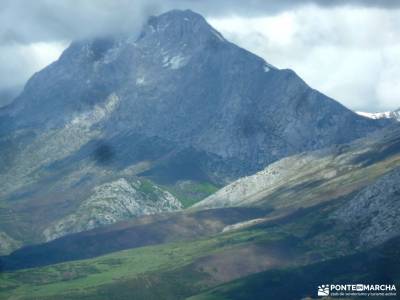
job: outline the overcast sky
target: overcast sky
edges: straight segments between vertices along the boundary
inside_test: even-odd
[[[201,0],[69,0],[1,0],[0,5],[0,90],[10,89],[23,85],[32,74],[56,59],[71,40],[121,31],[128,31],[137,34],[141,25],[149,15],[154,15],[173,8],[190,8],[203,14],[211,24],[224,34],[226,38],[259,55],[278,68],[292,68],[310,85],[353,109],[373,112],[390,110],[400,107],[400,0],[260,0],[234,1],[223,0],[213,1]]]

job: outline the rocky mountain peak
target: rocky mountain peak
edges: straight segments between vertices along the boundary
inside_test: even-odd
[[[152,16],[145,25],[138,39],[138,42],[144,42],[141,40],[152,41],[164,45],[184,44],[192,46],[197,46],[209,42],[217,42],[215,41],[225,42],[225,40],[220,33],[210,26],[202,16],[190,10],[173,10],[157,16]]]
[[[176,10],[171,10],[161,14],[157,16],[151,16],[148,21],[149,24],[157,23],[161,25],[184,26],[184,24],[189,23],[189,24],[202,23],[203,26],[208,26],[208,25],[204,17],[201,15],[188,9],[186,10],[182,10],[174,9]]]
[[[78,65],[80,69],[84,65],[91,65],[94,63],[100,63],[109,64],[115,61],[119,58],[125,62],[132,56],[134,56],[133,52],[139,51],[146,55],[150,54],[155,55],[164,54],[168,51],[179,53],[190,53],[202,49],[207,46],[216,47],[216,43],[225,43],[226,41],[221,34],[208,24],[204,17],[190,10],[172,10],[157,16],[151,16],[143,26],[139,35],[130,34],[98,37],[79,41],[75,41],[65,50],[60,59],[61,62],[72,65]]]
[[[107,111],[100,124],[103,138],[107,139],[119,132],[124,141],[123,132],[137,132],[147,137],[159,137],[166,141],[215,155],[224,161],[234,162],[240,175],[262,169],[267,164],[288,155],[350,141],[384,125],[379,122],[362,118],[331,99],[308,87],[293,71],[276,69],[257,56],[227,41],[198,14],[188,10],[173,10],[149,19],[138,38],[115,36],[75,42],[65,51],[59,60],[33,76],[16,102],[10,123],[16,128],[62,128],[84,115],[97,115],[98,110]],[[106,109],[110,95],[116,95],[117,101],[112,110]]]

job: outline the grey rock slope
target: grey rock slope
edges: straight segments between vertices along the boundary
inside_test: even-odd
[[[213,154],[237,167],[242,175],[260,169],[268,163],[297,152],[324,147],[332,144],[345,143],[379,127],[379,123],[360,117],[333,100],[310,88],[292,70],[278,70],[260,58],[228,42],[199,15],[190,11],[172,11],[157,17],[150,18],[139,37],[111,37],[73,43],[62,55],[59,60],[32,77],[15,103],[2,113],[12,117],[11,122],[15,128],[59,128],[75,118],[76,114],[91,111],[98,105],[104,105],[111,94],[115,94],[120,99],[106,120],[98,125],[103,137],[109,139],[119,133],[126,131],[140,133],[147,137],[159,137],[184,147],[192,147],[198,150]]]
[[[373,184],[365,188],[354,197],[348,204],[337,211],[333,217],[351,230],[356,230],[360,231],[359,236],[359,244],[362,246],[373,246],[378,245],[400,234],[400,177],[400,166],[378,180]]]
[[[206,182],[221,185],[264,168],[268,164],[288,155],[351,141],[383,126],[389,122],[372,120],[359,116],[333,100],[310,88],[292,70],[279,70],[253,54],[227,41],[199,15],[190,11],[172,11],[148,20],[139,36],[114,36],[74,42],[58,60],[33,76],[26,85],[22,93],[8,106],[0,109],[0,229],[12,245],[42,241],[49,232],[57,232],[57,223],[76,215],[88,223],[75,222],[76,227],[66,229],[64,233],[87,228],[92,210],[81,210],[99,187],[123,179],[133,181],[146,175],[159,185],[170,186],[180,181]],[[128,210],[115,214],[126,218],[136,215]]]

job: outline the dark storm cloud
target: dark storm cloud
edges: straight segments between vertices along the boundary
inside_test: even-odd
[[[79,39],[125,31],[135,35],[139,30],[145,19],[150,15],[159,13],[162,9],[162,5],[155,1],[138,0],[134,1],[126,0],[56,0],[0,0],[0,93],[7,90],[22,86],[31,75],[57,58],[61,50],[66,47],[71,40]]]
[[[139,1],[117,0],[118,1],[92,0],[85,1],[63,0],[54,1],[46,0],[37,0],[33,1],[25,0],[3,0],[0,4],[0,44],[9,43],[27,43],[60,40],[68,40],[87,37],[92,35],[105,34],[117,31],[128,30],[134,32],[148,15],[158,11],[156,1]]]
[[[351,5],[387,8],[400,8],[400,1],[396,0],[249,0],[245,1],[239,0],[235,1],[221,0],[216,1],[206,0],[138,0],[59,0],[55,1],[47,0],[1,0],[0,5],[0,43],[29,43],[41,41],[68,40],[118,31],[124,31],[135,32],[149,15],[156,14],[174,8],[190,8],[211,17],[222,16],[231,14],[238,15],[268,15],[295,8],[307,4],[313,4],[324,7],[347,6]]]

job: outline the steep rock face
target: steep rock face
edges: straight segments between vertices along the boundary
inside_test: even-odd
[[[373,246],[378,245],[400,234],[400,220],[399,216],[400,212],[400,168],[396,168],[391,172],[382,177],[373,184],[365,188],[361,191],[345,206],[340,209],[335,213],[334,218],[349,228],[349,230],[359,231],[359,241],[360,246]]]
[[[82,203],[76,212],[63,218],[48,228],[43,233],[47,241],[52,240],[61,236],[72,233],[80,232],[135,217],[179,210],[183,207],[178,200],[168,192],[163,190],[147,181],[136,180],[132,182],[128,182],[125,178],[101,185],[95,188],[92,195]]]
[[[199,15],[189,11],[172,11],[157,17],[150,18],[139,37],[111,37],[73,43],[62,55],[58,61],[33,76],[13,105],[5,110],[4,114],[13,117],[11,122],[15,128],[60,127],[80,112],[92,110],[94,106],[105,101],[114,92],[120,99],[120,103],[108,120],[100,124],[103,136],[108,139],[117,132],[127,130],[141,133],[147,136],[158,136],[178,144],[182,147],[190,147],[214,154],[235,165],[241,175],[256,171],[271,162],[294,153],[349,141],[379,127],[379,123],[360,117],[336,102],[308,87],[293,71],[277,69],[258,57],[228,42]]]

